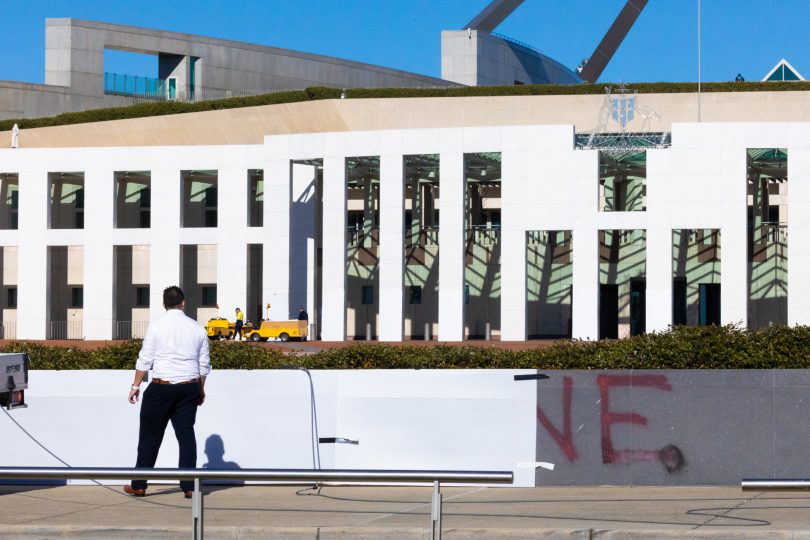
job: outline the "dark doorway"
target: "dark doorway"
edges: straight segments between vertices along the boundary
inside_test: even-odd
[[[635,279],[631,281],[630,306],[630,335],[633,336],[645,333],[646,313],[646,281],[643,279]]]
[[[618,285],[612,284],[601,284],[599,290],[599,339],[618,339]]]
[[[720,325],[720,305],[721,295],[720,284],[699,284],[699,323],[701,326],[714,325]]]
[[[672,325],[687,325],[687,285],[686,278],[679,277],[673,279],[673,293],[672,316]]]

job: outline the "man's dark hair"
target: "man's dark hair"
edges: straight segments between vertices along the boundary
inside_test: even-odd
[[[174,309],[180,307],[180,306],[184,300],[184,295],[181,289],[177,286],[171,286],[164,289],[163,294],[163,304],[166,309]]]

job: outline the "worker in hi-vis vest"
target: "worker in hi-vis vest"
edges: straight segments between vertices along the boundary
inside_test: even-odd
[[[240,341],[242,340],[242,329],[244,322],[244,315],[238,306],[235,310],[236,314],[236,318],[234,334],[233,339]]]

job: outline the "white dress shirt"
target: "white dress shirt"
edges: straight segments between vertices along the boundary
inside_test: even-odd
[[[207,334],[205,329],[179,309],[168,309],[166,313],[149,324],[136,364],[136,369],[143,372],[152,369],[154,378],[166,380],[173,384],[207,376],[211,369]]]

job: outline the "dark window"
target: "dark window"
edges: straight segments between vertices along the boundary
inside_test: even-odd
[[[19,191],[14,191],[10,193],[9,203],[10,207],[9,212],[9,224],[8,222],[9,229],[18,229],[18,219],[19,197]]]
[[[73,287],[71,290],[71,308],[83,308],[83,287]]]
[[[421,304],[422,292],[422,286],[410,286],[410,304],[415,305]]]
[[[150,303],[150,289],[147,285],[147,287],[136,287],[136,307],[149,307]]]
[[[350,231],[355,231],[362,230],[363,226],[364,218],[364,211],[349,210],[347,218],[347,229]]]
[[[205,189],[204,202],[204,227],[217,227],[217,187],[212,186]]]
[[[80,209],[84,209],[84,188],[81,188],[76,191],[75,192],[75,208]]]
[[[80,187],[75,193],[75,213],[74,228],[79,229],[84,229],[84,189]]]
[[[207,307],[211,306],[215,306],[217,303],[217,287],[214,285],[210,286],[202,286],[202,305]]]
[[[469,305],[470,301],[470,286],[465,284],[464,289],[464,303]]]
[[[204,206],[207,208],[216,208],[217,204],[217,187],[212,186],[205,189],[204,200]]]
[[[687,282],[685,277],[675,277],[673,280],[673,325],[683,325],[687,324]]]
[[[139,228],[150,228],[151,224],[151,217],[150,213],[151,205],[151,188],[142,188],[139,193]]]
[[[374,290],[373,286],[362,286],[362,305],[370,305],[374,304]]]
[[[7,308],[17,308],[17,287],[14,288],[9,288],[7,291]]]

